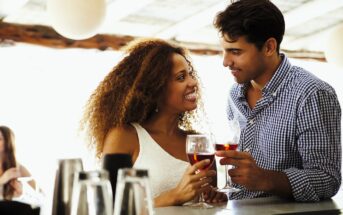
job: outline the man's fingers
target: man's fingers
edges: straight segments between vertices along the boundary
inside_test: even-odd
[[[221,158],[219,162],[220,162],[221,165],[229,165],[240,166],[247,165],[253,161],[254,161],[250,154],[243,152],[244,153],[243,156],[239,156],[239,158],[235,157],[225,157]]]
[[[230,151],[216,151],[215,155],[219,157],[233,158],[236,159],[244,159],[250,157],[251,157],[250,153],[246,152],[236,151],[230,150],[232,151],[228,150]]]

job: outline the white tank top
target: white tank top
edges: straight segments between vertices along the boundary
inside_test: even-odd
[[[189,165],[189,163],[178,159],[174,157],[164,150],[149,134],[143,127],[136,123],[132,123],[136,130],[137,131],[140,148],[138,156],[132,168],[143,169],[147,169],[149,176],[151,189],[153,197],[158,197],[161,193],[176,187],[176,186],[180,181],[187,168]]]

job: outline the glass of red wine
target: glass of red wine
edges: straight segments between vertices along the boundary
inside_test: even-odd
[[[193,134],[191,135],[187,135],[186,142],[186,151],[190,164],[192,165],[203,160],[207,159],[211,160],[209,161],[211,162],[202,169],[200,169],[196,172],[198,172],[209,169],[210,168],[214,161],[214,155],[215,151],[213,143],[209,135],[203,134]],[[199,202],[190,204],[189,206],[195,207],[206,208],[212,208],[213,206],[209,204],[204,201],[203,193],[200,194]]]
[[[239,124],[237,120],[233,120],[229,122],[229,126],[230,132],[229,130],[229,135],[227,135],[219,141],[217,139],[215,146],[215,150],[218,151],[222,151],[237,150],[239,141],[240,133],[240,129]],[[240,191],[241,189],[234,187],[233,187],[231,179],[229,175],[228,174],[228,170],[232,168],[232,166],[230,165],[225,165],[225,186],[217,191],[228,193],[232,193]]]

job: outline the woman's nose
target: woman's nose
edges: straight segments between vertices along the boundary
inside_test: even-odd
[[[192,78],[189,78],[188,85],[191,87],[197,86],[198,82],[197,81],[194,77],[190,77]]]

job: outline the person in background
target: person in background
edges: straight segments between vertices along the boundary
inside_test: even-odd
[[[341,182],[341,109],[335,91],[331,86],[300,67],[292,65],[286,55],[280,52],[280,44],[283,38],[285,27],[284,17],[279,9],[269,0],[241,0],[233,3],[215,17],[214,24],[221,34],[221,45],[223,49],[223,66],[229,68],[236,82],[231,88],[228,105],[228,120],[238,119],[242,130],[239,143],[240,150],[236,152],[232,151],[220,151],[216,154],[221,157],[221,164],[230,164],[236,167],[228,172],[236,186],[243,189],[239,192],[230,194],[230,199],[238,199],[262,197],[275,195],[301,201],[317,201],[330,198],[338,192]]]
[[[199,122],[202,111],[200,103],[200,90],[197,76],[184,49],[175,45],[159,39],[147,39],[132,42],[125,50],[126,55],[102,81],[88,101],[81,127],[88,129],[88,134],[96,148],[97,156],[100,157],[105,154],[118,153],[124,153],[132,155],[133,168],[148,169],[151,183],[155,207],[175,205],[181,205],[193,199],[202,192],[206,191],[207,202],[220,202],[227,201],[226,195],[215,191],[210,185],[210,183],[216,184],[216,172],[212,170],[205,170],[196,175],[196,171],[208,165],[209,160],[205,160],[190,166],[187,159],[185,142],[187,134],[196,132],[195,124]]]
[[[31,175],[27,169],[16,161],[15,150],[15,143],[14,134],[11,129],[5,126],[0,126],[0,164],[1,162],[0,169],[0,185],[2,188],[0,193],[3,199],[10,200],[15,197],[19,197],[22,193],[22,186],[21,182],[16,180],[19,177],[27,177]],[[28,182],[32,188],[35,188],[35,182],[32,180]]]

